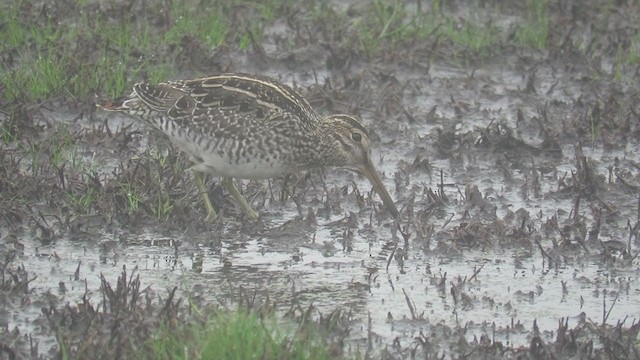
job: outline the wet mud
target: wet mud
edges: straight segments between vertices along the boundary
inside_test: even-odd
[[[188,301],[204,308],[232,308],[239,305],[275,311],[290,321],[315,321],[329,327],[342,356],[357,353],[374,358],[639,358],[640,302],[639,268],[640,178],[640,112],[637,64],[616,78],[613,53],[630,20],[622,11],[604,20],[592,1],[572,12],[553,6],[552,47],[520,53],[490,49],[488,55],[467,55],[463,63],[448,61],[460,51],[455,45],[428,38],[424,42],[392,44],[378,56],[354,53],[342,42],[320,42],[294,30],[302,20],[292,14],[290,25],[268,29],[262,43],[247,51],[225,48],[212,65],[202,59],[202,48],[188,49],[196,68],[186,71],[188,77],[229,70],[270,75],[296,87],[321,114],[348,113],[362,117],[372,137],[374,162],[400,211],[400,219],[390,218],[365,177],[345,169],[328,169],[263,181],[241,181],[242,191],[262,217],[254,223],[245,218],[214,177],[207,180],[211,198],[224,216],[209,224],[186,158],[162,136],[134,120],[97,111],[91,103],[56,102],[52,105],[13,104],[0,114],[5,139],[0,152],[0,322],[0,358],[59,357],[61,340],[73,349],[111,349],[104,358],[127,357],[162,321],[189,317]],[[464,12],[464,7],[451,6],[450,13]],[[286,40],[303,44],[294,50]],[[577,54],[578,43],[590,48]]]

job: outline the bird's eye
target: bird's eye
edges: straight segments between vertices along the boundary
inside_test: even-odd
[[[351,134],[351,139],[354,141],[359,143],[362,139],[362,134],[358,133],[359,132],[355,132]]]

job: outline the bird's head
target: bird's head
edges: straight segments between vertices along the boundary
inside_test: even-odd
[[[323,119],[324,129],[330,134],[334,156],[334,165],[347,168],[361,172],[369,179],[375,190],[382,199],[384,204],[394,217],[398,217],[399,213],[391,197],[385,187],[371,160],[371,151],[369,135],[363,125],[355,118],[348,115],[340,114],[329,116]]]

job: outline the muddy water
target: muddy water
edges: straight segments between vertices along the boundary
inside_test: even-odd
[[[400,83],[409,83],[401,104],[418,120],[414,123],[391,116],[386,118],[366,110],[361,114],[379,140],[373,156],[393,196],[402,207],[413,193],[416,197],[414,216],[428,207],[426,188],[435,188],[442,179],[449,201],[428,219],[436,233],[429,244],[409,238],[407,249],[389,218],[371,218],[371,208],[359,209],[352,196],[344,196],[342,210],[355,213],[355,225],[345,225],[342,215],[317,219],[318,224],[281,231],[285,223],[299,215],[292,201],[262,209],[266,231],[237,233],[237,226],[201,235],[197,240],[183,235],[162,236],[150,225],[142,235],[131,235],[122,243],[114,233],[106,234],[96,242],[79,242],[65,238],[43,247],[27,237],[22,262],[36,278],[30,288],[40,293],[52,292],[60,297],[60,304],[77,302],[84,293],[98,294],[100,273],[114,282],[124,266],[137,269],[143,284],[160,293],[177,285],[183,293],[231,306],[237,299],[239,288],[269,296],[284,311],[297,303],[305,307],[312,303],[325,314],[339,307],[353,311],[352,339],[357,347],[370,335],[378,339],[378,346],[386,346],[396,338],[403,344],[411,343],[415,337],[432,331],[438,324],[468,329],[463,335],[469,342],[485,334],[511,345],[527,345],[534,319],[546,339],[552,340],[560,319],[568,317],[570,327],[581,321],[603,322],[603,308],[610,312],[605,320],[610,324],[629,316],[637,321],[640,307],[638,260],[604,261],[598,244],[561,253],[552,264],[529,239],[525,246],[504,235],[489,237],[491,241],[474,245],[453,242],[447,231],[471,221],[492,222],[522,209],[529,213],[528,222],[546,253],[552,253],[557,234],[543,232],[544,224],[555,215],[560,223],[571,218],[576,197],[563,195],[559,183],[577,169],[576,143],[570,137],[560,143],[561,154],[516,153],[517,160],[504,159],[504,152],[485,149],[477,143],[479,131],[499,122],[516,131],[523,143],[537,148],[544,140],[535,120],[545,102],[559,104],[553,118],[555,130],[562,127],[569,105],[584,92],[583,84],[571,82],[572,76],[547,68],[540,68],[536,82],[537,92],[525,92],[527,76],[511,68],[486,68],[470,71],[435,65],[429,73],[395,74]],[[597,142],[582,145],[581,154],[591,160],[595,175],[607,178],[614,164],[638,177],[638,170],[632,164],[640,162],[633,143],[606,150]],[[634,196],[614,191],[603,196],[620,214],[602,226],[598,240],[628,242],[627,220],[635,221],[637,203]],[[442,156],[434,147],[438,130],[453,127],[456,134],[471,134],[470,143],[459,147],[459,157]],[[328,188],[356,185],[364,192],[371,188],[364,178],[342,169],[326,174]],[[422,148],[427,152],[431,169],[404,174],[409,186],[396,187],[393,175],[407,163],[411,163]],[[15,315],[10,323],[28,332],[43,304],[31,304],[28,310]],[[469,205],[464,188],[475,185],[493,210],[488,212]],[[534,172],[539,172],[540,196],[522,195]],[[594,221],[587,205],[578,210],[589,228]],[[288,82],[311,85],[310,77],[293,74]],[[113,118],[115,128],[131,120]],[[51,114],[52,118],[64,122],[65,114]],[[407,232],[416,234],[411,222]],[[519,109],[525,121],[517,119]],[[379,90],[382,84],[371,84]]]
[[[638,269],[620,269],[602,266],[596,259],[578,258],[568,260],[561,266],[550,269],[535,252],[512,250],[463,251],[459,256],[431,256],[418,249],[411,249],[401,269],[394,260],[385,272],[386,260],[380,258],[382,240],[370,241],[356,234],[351,251],[343,251],[331,230],[319,225],[313,244],[307,238],[293,244],[278,243],[278,239],[253,238],[244,240],[241,247],[235,240],[226,241],[215,251],[202,247],[176,251],[170,244],[172,240],[148,234],[140,245],[120,246],[104,238],[104,244],[112,244],[107,251],[104,246],[93,246],[66,240],[36,249],[31,246],[25,248],[25,264],[37,278],[30,287],[37,292],[52,292],[59,296],[60,304],[77,302],[84,293],[98,294],[101,273],[114,282],[124,266],[141,274],[143,288],[149,286],[158,293],[176,286],[194,296],[203,297],[215,303],[232,306],[240,287],[268,296],[285,310],[294,304],[314,304],[321,312],[328,313],[339,307],[353,310],[355,320],[351,336],[355,341],[366,338],[369,330],[381,338],[381,346],[397,337],[408,343],[421,331],[428,332],[435,324],[468,325],[466,336],[470,340],[485,333],[493,335],[492,324],[496,327],[496,340],[515,345],[524,345],[528,340],[528,330],[535,319],[547,339],[551,340],[559,320],[568,316],[570,327],[581,321],[581,312],[589,320],[602,323],[603,306],[609,307],[618,298],[608,318],[609,323],[637,314],[640,298],[637,293]],[[456,303],[450,294],[450,282],[457,283],[460,278],[471,278],[478,266],[483,268],[464,288],[471,301]],[[10,321],[22,329],[32,328],[32,321],[40,312],[40,304],[33,304],[30,310],[17,315]],[[523,325],[525,329],[505,330],[519,323]],[[66,291],[60,291],[59,282],[64,282]],[[414,318],[408,305],[408,300],[414,308]],[[74,280],[75,271],[79,269],[79,280]],[[371,329],[367,324],[368,314],[372,320]],[[446,286],[438,287],[444,277]],[[562,282],[567,284],[564,292]]]

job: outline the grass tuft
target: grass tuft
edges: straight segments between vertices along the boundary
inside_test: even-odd
[[[453,42],[470,51],[476,53],[480,53],[491,46],[497,43],[499,39],[498,29],[490,23],[483,25],[478,25],[470,21],[466,21],[459,23],[449,20],[444,28],[444,32]]]
[[[526,20],[522,26],[518,27],[515,33],[515,38],[518,43],[522,45],[529,46],[539,49],[544,49],[546,46],[549,33],[549,19],[547,13],[548,0],[527,0],[526,10]]]
[[[162,328],[148,344],[144,352],[140,354],[142,359],[216,359],[222,360],[245,359],[326,359],[333,358],[319,336],[298,336],[291,334],[283,333],[273,317],[262,319],[257,313],[239,310],[230,312],[218,313],[203,325],[196,323],[185,324],[180,330]]]
[[[230,30],[228,20],[223,14],[221,8],[219,7],[212,11],[191,6],[187,3],[181,2],[175,2],[172,9],[173,21],[173,26],[168,30],[164,36],[164,40],[171,43],[179,43],[186,36],[196,38],[209,47],[218,47],[224,43]]]

